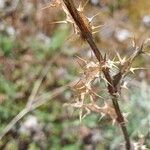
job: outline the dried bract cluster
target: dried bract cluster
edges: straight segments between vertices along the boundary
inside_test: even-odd
[[[83,73],[82,77],[79,80],[72,88],[75,94],[75,102],[73,103],[68,103],[64,105],[75,107],[74,108],[79,108],[79,115],[80,121],[87,115],[91,113],[92,112],[96,113],[101,114],[102,117],[101,118],[105,116],[109,116],[112,119],[113,123],[116,122],[117,116],[115,111],[113,107],[104,100],[106,99],[96,93],[93,89],[93,83],[97,78],[101,79],[103,76],[102,71],[102,67],[106,67],[105,66],[101,66],[98,61],[94,60],[89,60],[91,61],[84,60],[84,59],[77,56],[78,60],[79,58],[78,62],[83,72]],[[104,102],[103,106],[99,106],[98,102],[94,100],[94,98],[95,96],[100,98],[103,104]],[[82,61],[82,66],[80,62],[80,61]],[[103,80],[106,81],[106,80],[107,79]]]

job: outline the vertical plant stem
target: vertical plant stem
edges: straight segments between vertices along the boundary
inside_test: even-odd
[[[81,32],[81,34],[86,41],[87,41],[95,55],[95,56],[98,60],[100,64],[102,64],[106,61],[105,60],[102,56],[102,55],[97,46],[95,43],[94,39],[91,32],[88,27],[84,20],[79,13],[79,12],[76,8],[74,4],[73,0],[63,0],[63,1],[69,12],[74,20],[76,24],[79,28]],[[109,93],[112,98],[112,101],[115,111],[117,115],[117,120],[121,127],[124,137],[126,144],[126,149],[129,150],[130,150],[130,141],[129,137],[125,123],[124,118],[121,112],[118,102],[118,97],[116,96],[117,92],[116,84],[115,87],[113,81],[113,80],[109,72],[109,68],[106,67],[102,69],[103,73],[109,84],[108,85],[108,89]]]

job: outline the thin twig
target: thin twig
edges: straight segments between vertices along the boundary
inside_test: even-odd
[[[41,74],[34,84],[34,86],[33,87],[30,95],[27,102],[27,107],[31,106],[34,101],[35,98],[39,90],[40,86],[41,85],[44,78],[44,76],[45,78],[50,68],[52,63],[57,59],[60,54],[59,52],[58,54],[56,54],[53,58],[52,60],[51,58],[51,61],[47,63],[45,67],[41,70]]]
[[[126,75],[126,71],[128,67],[129,68],[132,64],[135,59],[140,55],[143,53],[143,49],[144,41],[141,46],[137,48],[135,45],[135,52],[131,55],[127,61],[125,61],[121,66],[120,64],[119,71],[113,78],[113,83],[115,87],[119,84],[122,78],[122,77]]]

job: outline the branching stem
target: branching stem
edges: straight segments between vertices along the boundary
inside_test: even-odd
[[[105,63],[105,57],[104,59],[96,44],[92,35],[92,34],[87,25],[84,21],[84,20],[77,9],[76,8],[74,4],[73,0],[63,0],[64,3],[72,17],[76,24],[80,30],[82,37],[87,41],[99,62],[101,64]],[[124,137],[126,144],[126,149],[129,150],[131,149],[129,136],[127,130],[125,123],[124,118],[121,112],[118,102],[118,98],[116,94],[117,94],[117,87],[118,86],[114,85],[114,82],[110,74],[109,69],[110,68],[105,67],[102,71],[109,84],[108,85],[108,89],[109,93],[112,98],[112,102],[116,113],[117,115],[117,120],[121,127]]]

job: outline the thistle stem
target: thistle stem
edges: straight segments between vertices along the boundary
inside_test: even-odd
[[[73,0],[63,0],[64,3],[73,19],[77,26],[79,27],[81,34],[86,41],[87,41],[99,62],[101,64],[105,62],[105,57],[104,59],[96,44],[93,37],[91,32],[84,21],[84,20],[80,14],[79,13],[74,4]],[[131,149],[130,142],[130,140],[125,123],[124,118],[121,112],[118,102],[118,97],[116,95],[117,91],[116,84],[114,87],[114,83],[109,71],[109,67],[108,69],[107,67],[102,69],[104,75],[109,84],[108,83],[108,88],[107,86],[110,96],[111,94],[112,100],[112,101],[115,111],[117,115],[117,120],[120,125],[121,129],[122,129],[122,133],[123,133],[126,144],[126,149],[129,150]]]

